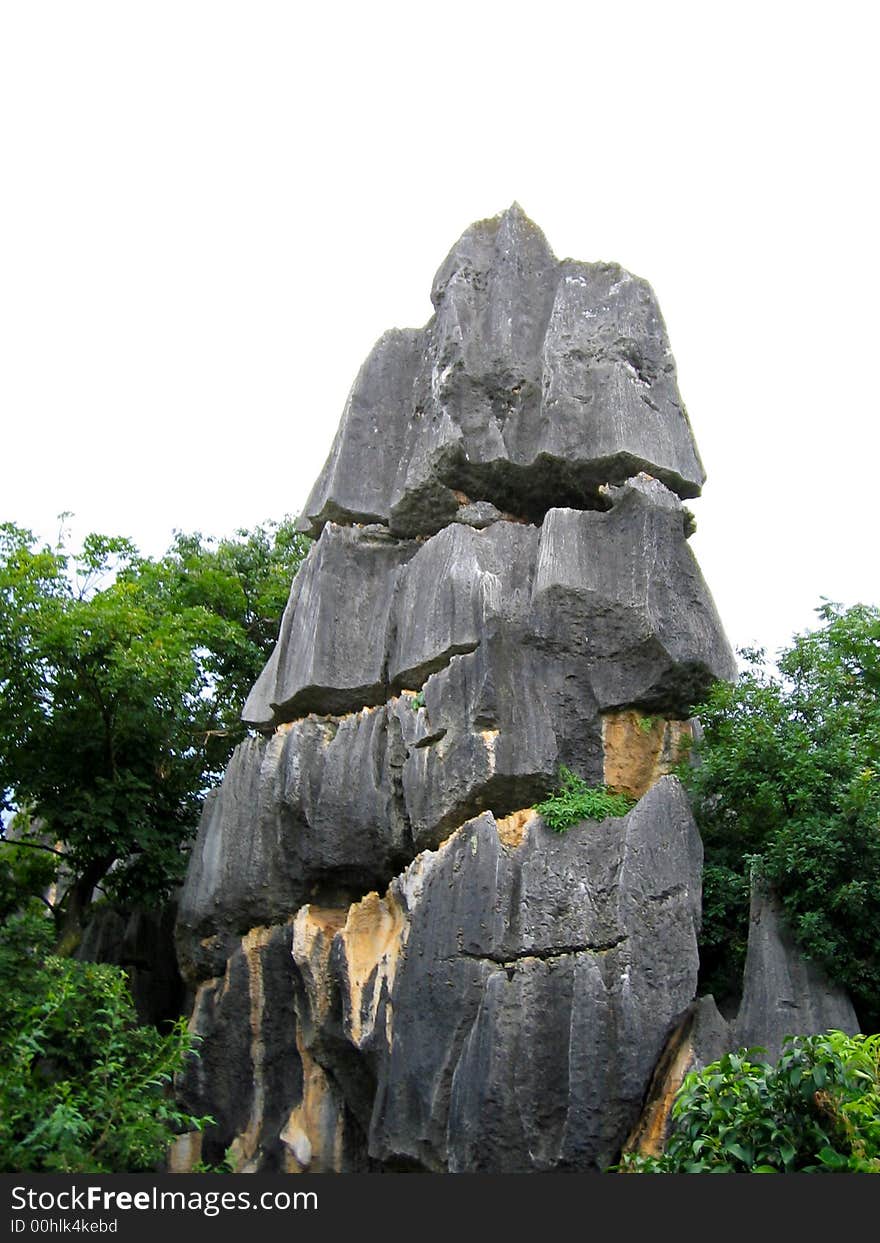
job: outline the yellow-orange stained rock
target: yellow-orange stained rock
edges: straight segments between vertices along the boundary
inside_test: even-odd
[[[685,757],[693,735],[691,722],[642,715],[632,709],[606,714],[603,718],[604,783],[612,789],[626,793],[637,799]]]
[[[528,824],[536,815],[534,808],[530,807],[512,813],[507,816],[495,821],[499,838],[505,847],[516,848],[521,844]]]
[[[348,908],[323,908],[307,904],[296,913],[293,925],[292,955],[299,969],[308,992],[310,1010],[318,1026],[324,1021],[331,1003],[331,994],[329,970],[329,957],[335,935],[344,926],[348,913]]]
[[[194,1034],[201,1035],[202,1012],[206,1005],[208,997],[216,991],[221,982],[219,977],[214,977],[201,982],[196,991],[192,1010],[188,1023],[188,1030]]]
[[[500,731],[497,729],[486,729],[479,732],[485,746],[490,773],[494,773],[496,766],[496,746]]]
[[[345,956],[348,982],[346,1033],[359,1046],[374,1029],[384,982],[390,998],[400,955],[405,945],[409,930],[407,911],[417,901],[423,885],[436,862],[459,835],[460,826],[435,850],[425,850],[417,856],[382,898],[374,891],[346,910],[308,905],[300,908],[293,922],[293,956],[300,970],[309,993],[312,1015],[325,1015],[331,1000],[329,956],[336,937],[340,938]],[[389,1046],[392,1040],[393,1014],[390,1002],[386,1011],[385,1036]],[[487,731],[493,740],[498,731]]]
[[[280,1137],[286,1148],[285,1170],[289,1173],[316,1173],[341,1172],[343,1149],[343,1111],[341,1102],[325,1073],[305,1047],[300,1028],[297,1023],[296,1041],[302,1065],[303,1077],[302,1100],[291,1112]]]
[[[265,1048],[262,1036],[262,1021],[265,1002],[262,967],[262,952],[272,936],[272,927],[257,927],[250,930],[241,941],[241,949],[247,964],[250,1006],[251,1057],[253,1072],[253,1091],[250,1117],[246,1129],[234,1139],[229,1151],[234,1172],[243,1173],[253,1172],[258,1168],[259,1160],[258,1146],[263,1123],[265,1099],[265,1079],[264,1068]]]
[[[690,1038],[694,1018],[689,1014],[672,1033],[654,1071],[642,1114],[622,1149],[623,1154],[636,1153],[643,1156],[661,1156],[670,1130],[672,1105],[686,1075],[696,1064],[695,1052]]]
[[[357,1046],[373,1032],[384,980],[390,995],[393,985],[404,932],[408,922],[390,890],[383,899],[375,892],[368,893],[359,903],[350,906],[344,927],[338,932],[344,946],[350,992],[349,998],[348,1035]],[[369,985],[369,996],[365,994]]]

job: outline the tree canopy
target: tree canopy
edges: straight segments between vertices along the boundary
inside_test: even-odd
[[[762,652],[745,652],[746,668],[735,685],[717,684],[698,712],[704,732],[695,763],[684,775],[691,792],[705,848],[704,915],[701,951],[704,987],[720,996],[734,992],[741,973],[747,935],[749,870],[757,866],[782,900],[790,926],[805,952],[851,993],[864,1031],[880,1027],[880,608],[859,605],[845,610],[827,602],[819,609],[820,627],[797,637],[778,659],[778,672],[769,672]]]
[[[0,806],[13,820],[0,855],[0,897],[44,885],[48,860],[59,869],[59,891],[53,904],[60,924],[74,934],[95,886],[118,902],[157,901],[180,881],[205,790],[219,780],[232,748],[245,732],[239,716],[244,698],[271,651],[291,582],[308,545],[289,519],[216,541],[197,534],[177,534],[169,551],[160,559],[143,558],[128,538],[90,534],[78,552],[38,545],[30,532],[7,522],[0,530]]]

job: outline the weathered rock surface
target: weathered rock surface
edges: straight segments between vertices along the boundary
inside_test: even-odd
[[[715,678],[732,678],[736,666],[711,598],[686,541],[687,518],[679,500],[658,481],[642,475],[604,491],[608,512],[550,508],[540,528],[497,520],[485,529],[453,523],[423,544],[395,540],[380,528],[326,527],[294,582],[276,650],[245,705],[244,720],[263,728],[313,712],[339,714],[378,704],[403,689],[418,690],[428,677],[497,633],[526,646],[572,655],[589,665],[593,694],[599,708],[637,706],[684,712]],[[353,624],[352,617],[369,618],[369,626]]]
[[[236,749],[221,789],[208,797],[180,903],[177,952],[196,1001],[192,1024],[204,1038],[201,1061],[187,1076],[188,1107],[217,1117],[204,1149],[215,1157],[229,1147],[240,1170],[587,1171],[609,1165],[636,1124],[659,1056],[695,997],[702,850],[681,786],[667,774],[688,745],[690,707],[715,679],[734,676],[735,661],[687,541],[693,521],[680,500],[699,493],[704,476],[677,388],[665,330],[649,286],[614,265],[557,262],[539,230],[516,208],[466,231],[438,272],[432,295],[436,314],[424,329],[385,333],[354,383],[329,460],[306,506],[303,526],[318,537],[293,584],[276,649],[244,706],[243,719],[262,733]],[[552,834],[533,807],[556,784],[560,765],[640,799],[628,816]],[[174,1168],[185,1168],[199,1145],[190,1137],[176,1151]]]
[[[713,679],[734,677],[736,666],[712,601],[686,540],[683,510],[677,499],[657,481],[642,475],[618,487],[605,489],[613,505],[608,513],[554,509],[547,514],[543,527],[534,590],[551,643],[561,629],[568,647],[586,652],[596,701],[602,709],[635,706],[683,714]]]
[[[110,905],[96,905],[74,956],[77,960],[112,964],[123,967],[127,972],[134,1006],[141,1023],[159,1025],[178,1016],[184,1001],[185,988],[178,969],[175,952],[176,902],[172,901],[157,910],[136,909],[122,913]]]
[[[382,527],[350,528],[328,526],[293,581],[290,598],[282,620],[279,638],[270,660],[247,699],[243,713],[244,721],[257,726],[267,726],[315,711],[340,714],[382,702],[386,697],[385,654],[388,619],[397,568],[415,553],[417,545],[392,539]]]
[[[765,1048],[768,1061],[775,1062],[781,1054],[785,1035],[813,1035],[835,1028],[854,1035],[859,1030],[858,1020],[848,995],[830,981],[819,965],[805,958],[786,926],[779,901],[757,882],[753,882],[751,899],[750,924],[742,1001],[733,1028],[734,1046]]]
[[[407,1156],[429,1169],[511,1172],[601,1169],[612,1160],[640,1108],[656,1058],[695,989],[702,848],[684,794],[673,778],[665,778],[623,820],[584,824],[560,836],[548,831],[538,817],[527,824],[520,847],[504,848],[491,813],[469,823],[423,868],[415,900],[408,896],[406,881],[390,890],[406,908],[410,925],[405,956],[388,991],[394,1038],[377,1022],[378,1091],[370,1128],[371,1151],[382,1158]]]
[[[400,791],[400,772],[403,756],[396,716],[385,705],[336,720],[311,716],[281,728],[270,738],[248,738],[235,750],[222,787],[208,795],[181,898],[177,927],[178,958],[190,981],[222,973],[224,962],[241,935],[254,925],[282,923],[304,903],[346,904],[369,887],[383,886],[415,853]]]
[[[201,1057],[189,1074],[188,1107],[213,1106],[223,1144],[232,1144],[242,1168],[274,1168],[288,1148],[302,1169],[352,1168],[519,1171],[603,1169],[636,1121],[657,1058],[695,990],[702,848],[685,796],[674,778],[664,778],[623,819],[581,824],[565,835],[552,834],[533,813],[522,814],[513,833],[488,812],[457,830],[437,851],[422,853],[380,899],[375,892],[346,910],[305,905],[284,928],[256,928],[229,957],[225,975],[200,986],[193,1025],[204,1038]],[[283,1073],[288,1077],[271,1086],[266,1075]]]
[[[730,1025],[719,1012],[712,996],[705,996],[694,1002],[673,1032],[656,1065],[643,1110],[635,1127],[623,1147],[623,1152],[656,1157],[662,1153],[672,1125],[672,1104],[688,1073],[703,1069],[734,1048]]]
[[[605,513],[550,509],[541,528],[499,521],[483,530],[454,523],[420,545],[375,532],[327,526],[294,584],[276,651],[248,701],[263,726],[286,713],[297,715],[267,740],[247,739],[232,758],[222,791],[208,797],[181,904],[178,939],[187,974],[218,973],[233,942],[256,923],[280,922],[308,900],[332,905],[384,884],[420,851],[437,845],[460,824],[488,808],[500,816],[538,801],[554,783],[561,763],[595,783],[606,780],[639,796],[678,756],[675,743],[688,728],[668,716],[681,713],[717,677],[732,677],[734,662],[709,595],[687,545],[680,501],[657,481],[639,477],[609,491],[611,508]],[[644,745],[622,762],[617,721],[622,710],[665,739],[646,774]],[[368,627],[340,621],[352,600],[361,602]],[[321,696],[336,667],[338,689]],[[308,703],[326,713],[303,715]]]
[[[316,535],[326,521],[384,523],[400,535],[431,534],[453,520],[460,505],[456,492],[538,522],[551,504],[583,508],[600,506],[599,485],[620,482],[644,469],[683,497],[697,496],[705,478],[676,382],[675,368],[662,318],[649,285],[614,264],[557,262],[539,230],[515,204],[501,216],[475,224],[462,235],[438,271],[431,294],[436,313],[423,330],[385,333],[364,365],[352,388],[330,457],[305,506],[303,527]]]
[[[187,1158],[218,1162],[226,1157],[236,1172],[318,1172],[355,1170],[364,1145],[352,1142],[353,1123],[339,1092],[301,1046],[294,998],[298,978],[291,954],[292,926],[256,927],[243,937],[229,958],[222,977],[206,980],[197,991],[190,1027],[200,1037],[199,1056],[191,1059],[177,1089],[184,1106],[198,1115],[210,1109],[215,1121],[194,1146],[189,1139]]]
[[[860,1027],[847,993],[831,983],[819,966],[806,959],[787,929],[779,900],[761,884],[753,881],[744,992],[738,1013],[730,1023],[721,1016],[711,995],[695,1001],[672,1034],[655,1069],[642,1114],[623,1148],[625,1152],[659,1156],[672,1126],[671,1109],[676,1094],[690,1070],[699,1070],[737,1048],[751,1048],[754,1056],[775,1063],[783,1051],[786,1035],[813,1036],[834,1028],[854,1035]]]

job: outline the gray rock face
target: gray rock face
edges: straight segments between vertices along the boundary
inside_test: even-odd
[[[516,843],[489,812],[460,828],[438,851],[424,853],[394,881],[383,900],[374,893],[342,914],[307,905],[286,928],[255,929],[231,952],[223,979],[209,981],[199,991],[194,1022],[205,1043],[188,1077],[188,1106],[201,1109],[216,1101],[217,1141],[260,1153],[260,1168],[273,1168],[290,1114],[309,1114],[305,1079],[317,1067],[320,1124],[296,1150],[301,1167],[310,1148],[328,1153],[333,1135],[347,1137],[343,1168],[503,1172],[603,1169],[613,1160],[639,1112],[658,1055],[696,988],[702,847],[685,798],[674,778],[665,778],[623,819],[579,825],[563,836],[552,834],[534,814],[521,827]],[[270,1096],[265,1084],[269,1071],[287,1077]]]
[[[587,823],[560,837],[533,819],[518,849],[504,848],[491,813],[469,823],[427,868],[416,894],[407,894],[408,876],[391,888],[406,907],[409,920],[407,951],[387,996],[394,1018],[392,1041],[378,1024],[378,1091],[370,1129],[371,1152],[386,1159],[406,1157],[434,1170],[500,1172],[601,1169],[611,1162],[637,1115],[655,1063],[671,1026],[692,998],[696,982],[702,848],[683,792],[673,778],[664,778],[624,820]]]
[[[348,528],[329,526],[312,549],[294,581],[274,653],[246,701],[242,716],[248,723],[262,728],[312,712],[344,713],[384,701],[386,688],[385,667],[386,632],[396,572],[416,550],[415,544],[393,540],[383,528]]]
[[[487,808],[502,816],[538,801],[554,783],[561,763],[597,784],[603,780],[602,712],[626,706],[681,715],[715,677],[732,677],[735,665],[708,592],[687,545],[681,503],[657,481],[639,477],[609,491],[608,512],[550,509],[541,528],[498,520],[485,530],[454,523],[421,544],[396,541],[378,532],[327,526],[296,579],[275,651],[244,710],[263,723],[287,713],[298,714],[267,742],[249,738],[233,757],[222,791],[208,798],[182,899],[178,938],[187,971],[219,972],[233,940],[256,923],[282,921],[304,901],[341,901],[383,884],[422,849],[434,847],[459,825]],[[353,600],[361,603],[368,627],[344,621]],[[333,716],[301,715],[308,703]],[[323,693],[336,668],[337,689]]]
[[[313,712],[340,714],[379,703],[403,689],[420,690],[427,677],[495,635],[512,638],[521,645],[575,655],[589,663],[592,692],[600,709],[633,705],[685,710],[715,679],[735,676],[735,663],[710,596],[686,540],[687,517],[678,499],[656,480],[643,475],[603,490],[608,512],[550,508],[540,528],[498,520],[485,529],[454,522],[426,542],[396,541],[381,529],[327,526],[294,582],[276,650],[245,705],[244,720],[263,728]],[[369,626],[341,620],[368,617]]]
[[[689,732],[688,710],[714,679],[734,676],[735,662],[687,540],[692,522],[680,499],[698,494],[703,479],[662,322],[649,286],[613,265],[557,262],[539,230],[516,207],[465,232],[437,273],[432,296],[436,314],[423,330],[385,333],[355,381],[327,464],[306,506],[303,525],[318,538],[293,584],[276,649],[244,706],[243,720],[262,732],[236,749],[221,789],[208,797],[180,903],[177,952],[196,1001],[193,1023],[204,1039],[201,1067],[188,1076],[189,1107],[218,1117],[207,1147],[232,1151],[238,1170],[597,1171],[615,1160],[638,1118],[658,1058],[695,996],[702,848],[680,786],[667,774]],[[560,766],[642,796],[628,816],[552,834],[533,809],[557,781]]]
[[[399,788],[402,759],[396,718],[385,706],[334,720],[311,716],[279,730],[271,739],[248,738],[234,753],[222,787],[208,795],[181,898],[177,927],[178,956],[185,974],[191,981],[219,974],[237,939],[254,925],[281,923],[309,899],[324,904],[345,904],[371,887],[383,884],[415,854]]]
[[[521,626],[530,604],[538,535],[535,527],[499,522],[482,532],[469,526],[451,525],[425,543],[400,576],[398,594],[393,607],[395,626],[387,663],[392,681],[401,686],[420,687],[428,676],[449,663],[451,656],[475,650],[491,628]]]
[[[861,1029],[848,994],[830,982],[821,967],[804,957],[787,928],[778,899],[754,882],[752,887],[749,934],[742,1001],[733,1027],[734,1046],[765,1048],[768,1061],[775,1062],[783,1050],[785,1035],[814,1035],[833,1028],[853,1035]]]
[[[455,657],[447,668],[429,679],[424,689],[427,736],[412,747],[402,769],[403,791],[416,849],[434,846],[465,820],[490,807],[500,816],[533,804],[556,782],[559,763],[574,764],[579,772],[597,783],[601,781],[603,763],[601,725],[586,672],[574,662],[558,660],[552,653],[515,644],[499,635],[491,635],[473,654]],[[528,687],[540,687],[540,695],[530,694]]]
[[[123,913],[110,906],[96,906],[74,955],[77,960],[112,964],[125,968],[136,1012],[141,1023],[159,1025],[178,1016],[184,1001],[184,985],[178,970],[174,945],[177,905],[172,900],[156,911],[139,908]]]
[[[686,540],[684,514],[678,500],[655,480],[640,476],[619,487],[606,489],[614,507],[606,514],[566,510],[549,510],[543,526],[534,596],[542,602],[546,629],[551,636],[567,621],[566,646],[585,645],[594,694],[601,709],[635,705],[650,710],[684,712],[714,680],[735,677],[736,667],[713,603]]]
[[[680,396],[665,328],[650,287],[616,265],[557,262],[540,231],[515,205],[500,216],[467,229],[438,271],[432,293],[435,315],[423,330],[387,333],[376,346],[353,386],[330,457],[305,506],[303,527],[316,535],[326,522],[383,522],[400,535],[431,534],[454,519],[459,503],[456,492],[538,522],[550,504],[584,508],[596,506],[598,488],[647,470],[684,498],[698,495],[705,477]]]

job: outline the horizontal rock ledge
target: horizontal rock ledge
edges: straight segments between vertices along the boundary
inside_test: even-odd
[[[397,540],[381,529],[327,525],[295,578],[274,652],[245,704],[243,720],[261,730],[312,713],[336,715],[380,703],[404,689],[416,690],[457,656],[493,639],[585,662],[592,696],[601,710],[638,705],[684,716],[715,679],[734,677],[736,665],[713,602],[688,544],[686,515],[678,498],[657,480],[643,473],[605,491],[606,511],[549,509],[541,527],[498,520],[484,529],[453,523],[425,541]]]

